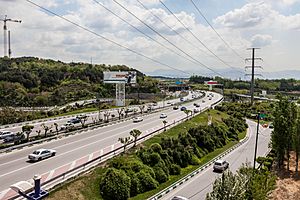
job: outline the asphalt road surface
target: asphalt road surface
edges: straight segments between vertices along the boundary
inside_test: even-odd
[[[176,196],[182,196],[187,198],[191,200],[205,200],[206,194],[212,191],[213,184],[216,178],[221,176],[221,173],[217,173],[213,172],[212,166],[206,169],[191,179],[175,189],[162,198],[164,200],[169,200]],[[255,141],[256,132],[257,128],[256,129],[257,124],[249,120],[247,120],[249,127],[248,132],[249,136],[249,140],[245,143],[221,159],[228,161],[230,165],[229,169],[234,172],[241,167],[243,163],[249,163],[253,166],[254,155]],[[265,155],[268,150],[268,144],[270,140],[270,134],[272,130],[268,128],[263,128],[260,125],[258,142],[257,157]]]
[[[59,130],[61,126],[66,124],[70,119],[75,118],[71,116],[67,116],[66,118],[57,119],[51,118],[44,122],[43,121],[37,122],[40,120],[29,121],[25,123],[27,123],[34,126],[34,127],[30,136],[38,135],[36,131],[41,130],[41,134],[43,134],[44,130],[41,125],[44,124],[47,126],[52,127],[52,130],[55,131],[54,123],[58,123],[58,128]],[[98,112],[94,112],[87,114],[88,117],[86,123],[93,123],[93,118],[95,119],[99,119],[97,118],[103,119],[103,112],[100,113],[100,117]],[[15,133],[20,132],[22,132],[22,125],[17,125],[15,126],[11,125],[7,125],[10,127],[0,129],[0,131],[11,131]],[[166,102],[161,101],[157,103],[157,106],[153,106],[155,110],[156,109],[160,107],[166,106],[171,103],[176,103],[181,102],[179,98],[171,100],[164,101]],[[118,116],[118,114],[117,109],[111,109],[110,112],[116,116]],[[192,99],[193,92],[189,92],[189,94],[183,99]],[[141,110],[136,106],[130,106],[131,108],[135,108],[139,111]],[[77,126],[81,126],[81,122],[74,125]],[[198,95],[197,96],[201,94],[199,93],[194,93]],[[146,111],[147,107],[145,107]],[[5,125],[1,127],[5,127]]]
[[[96,151],[118,143],[118,138],[122,137],[129,136],[129,132],[133,129],[139,129],[145,134],[159,128],[163,127],[162,121],[165,120],[172,124],[175,121],[186,116],[186,114],[179,109],[175,111],[171,108],[163,111],[168,117],[164,119],[160,119],[160,114],[163,112],[154,113],[143,117],[143,122],[135,123],[131,120],[112,125],[91,130],[75,135],[29,147],[23,149],[0,155],[0,178],[1,182],[0,187],[0,191],[7,189],[11,185],[19,181],[31,179],[36,174],[42,174],[88,155]],[[33,163],[28,162],[27,156],[35,150],[41,148],[49,148],[57,151],[57,155],[48,159]],[[209,101],[207,97],[204,98],[205,102],[203,104],[202,99],[195,101],[201,105],[201,108],[207,107],[221,99],[221,95],[215,93],[213,99]],[[193,102],[183,105],[190,109],[194,109]]]

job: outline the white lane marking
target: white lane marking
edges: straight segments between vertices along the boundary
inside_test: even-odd
[[[69,170],[73,169],[75,167],[77,160],[76,160],[72,162],[69,168]]]
[[[56,170],[51,170],[48,176],[45,181],[47,181],[51,179],[55,171]]]
[[[59,149],[59,148],[73,144],[77,142],[81,142],[85,140],[99,136],[100,134],[95,134],[97,135],[93,135],[89,137],[83,138],[83,139],[68,143],[66,143],[62,145],[55,147],[55,149]],[[127,124],[129,125],[118,128],[106,131],[101,133],[102,134],[101,135],[109,132],[119,130],[117,129],[122,129],[128,126],[130,126],[133,124]],[[0,164],[0,166],[1,166],[14,162],[24,159],[25,158],[21,158],[19,159],[14,160],[7,162],[6,162],[2,164]],[[150,120],[150,119],[158,117],[155,115],[160,113],[154,113],[153,117],[147,119],[145,120]],[[172,112],[174,113],[171,112],[170,116],[172,116],[179,113],[175,112],[177,113]],[[156,126],[156,127],[151,129],[152,132],[155,131],[155,128],[158,127],[160,128],[160,126]],[[143,122],[143,126],[144,125],[150,124],[151,123],[147,123],[145,124]],[[183,119],[181,118],[177,118],[177,120],[179,119]],[[100,127],[99,130],[100,129],[104,127]],[[189,106],[191,105],[187,105],[185,106]],[[192,103],[188,103],[191,104],[192,106]],[[97,130],[98,130],[98,129],[94,129]],[[101,139],[100,141],[102,141]]]

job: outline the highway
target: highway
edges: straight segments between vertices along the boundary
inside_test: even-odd
[[[31,179],[36,174],[43,174],[49,172],[54,169],[65,165],[79,159],[88,157],[87,160],[94,156],[93,153],[111,146],[118,144],[118,138],[122,137],[129,136],[129,132],[133,129],[139,129],[145,134],[157,129],[163,127],[162,121],[165,120],[172,124],[175,121],[186,116],[186,114],[179,109],[175,110],[169,107],[169,109],[162,111],[167,114],[167,118],[163,119],[159,117],[162,112],[154,113],[144,116],[142,122],[135,123],[131,120],[91,130],[78,134],[53,141],[14,151],[10,153],[0,155],[0,178],[1,182],[0,187],[0,191],[7,189],[11,185],[19,181]],[[48,148],[57,150],[57,155],[54,157],[34,163],[30,163],[27,158],[28,154],[39,148]],[[202,103],[202,99],[195,101],[201,105],[201,108],[207,107],[221,99],[221,95],[215,93],[214,97],[210,101],[207,97],[203,98],[206,102]],[[184,105],[189,109],[193,109],[193,101]],[[0,194],[0,200],[1,198],[1,192]]]
[[[169,200],[176,196],[182,196],[187,198],[191,200],[205,200],[206,194],[212,191],[213,184],[216,178],[221,176],[221,173],[217,173],[213,172],[212,166],[204,170],[196,176],[191,179],[167,194],[161,199],[165,200]],[[254,151],[255,144],[256,128],[257,124],[249,120],[247,120],[249,127],[248,132],[249,136],[249,140],[245,143],[230,153],[226,155],[223,159],[229,162],[230,166],[229,169],[234,172],[241,167],[242,163],[250,163],[253,167]],[[257,156],[263,156],[268,150],[268,144],[270,140],[270,134],[272,130],[268,128],[263,128],[260,125],[260,132],[258,142]]]
[[[70,119],[75,118],[71,116],[67,116],[65,117],[60,119],[56,118],[50,118],[45,121],[39,120],[38,120],[23,122],[23,124],[27,123],[34,126],[34,127],[31,134],[29,135],[32,136],[37,135],[36,131],[41,130],[41,135],[45,134],[44,133],[44,130],[41,125],[44,124],[47,126],[51,127],[52,131],[55,132],[55,128],[54,123],[55,123],[59,124],[58,125],[59,130],[61,126],[67,123]],[[0,129],[0,131],[11,131],[15,133],[20,132],[22,132],[22,125],[16,125],[10,124],[12,125],[5,125],[1,126],[4,127],[8,126],[9,127]],[[96,111],[97,112],[92,112],[87,114],[88,117],[86,123],[93,123],[93,118],[95,119],[99,119],[97,118],[103,119],[104,117],[104,111],[100,112],[100,117],[98,112]],[[177,99],[169,100],[165,101],[165,102],[161,101],[157,103],[157,106],[153,106],[154,110],[155,109],[168,105],[167,103],[179,103],[180,99],[178,98]],[[119,109],[111,109],[109,110],[112,116],[113,115],[114,115],[118,117],[118,113],[117,110]],[[190,91],[189,94],[185,97],[183,98],[188,99],[192,99],[192,95],[193,95]],[[140,114],[140,110],[138,106],[129,106],[132,108],[136,108],[138,111]],[[75,124],[75,126],[81,126],[80,122],[79,124]],[[147,108],[147,107],[143,108],[146,112]]]

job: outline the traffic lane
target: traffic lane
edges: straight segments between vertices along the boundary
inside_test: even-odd
[[[27,147],[22,150],[18,151],[16,151],[6,154],[0,156],[0,166],[8,162],[22,158],[30,153],[34,150],[38,148],[42,148],[44,145],[43,143],[39,145],[35,145],[31,147]],[[50,148],[55,148],[55,147],[67,144],[73,144],[74,141],[78,141],[82,139],[88,138],[92,135],[94,136],[98,129],[95,129],[97,130],[85,132],[81,134],[77,134],[73,136],[65,137],[61,139],[47,143],[49,149]],[[103,132],[110,131],[112,126],[112,127],[116,127],[117,125],[109,125],[109,126],[98,128]],[[122,122],[121,121],[120,126],[127,126],[128,124],[132,124],[132,121],[125,121],[127,122]],[[155,114],[154,112],[154,116],[154,117],[158,117],[156,116],[160,114]],[[170,111],[172,112],[171,108],[170,110],[169,108],[167,115]],[[192,103],[187,104],[190,106]],[[149,114],[152,115],[153,115],[153,114]]]
[[[117,138],[127,136],[129,135],[128,130],[123,130],[125,131],[114,134],[108,137],[104,137],[104,139],[96,141],[89,143],[78,144],[76,148],[68,149],[66,152],[66,149],[60,150],[56,149],[58,155],[48,160],[45,160],[39,163],[33,163],[35,164],[26,163],[24,167],[24,163],[16,169],[0,175],[0,178],[6,183],[8,183],[8,186],[3,185],[1,189],[5,189],[7,187],[15,182],[15,177],[18,177],[19,180],[26,180],[32,177],[35,173],[42,174],[51,170],[71,162],[75,160],[85,156],[98,150],[100,150],[99,147],[104,146],[109,146],[117,142]],[[134,124],[133,128],[137,128],[143,131],[150,129],[155,126],[159,126],[157,128],[163,127],[162,122],[151,119],[146,123]],[[174,112],[168,116],[169,119],[174,120],[180,116],[182,119],[186,115],[182,112],[178,111]]]
[[[36,131],[42,130],[40,131],[43,132],[42,124],[44,124],[47,126],[52,126],[52,128],[55,132],[55,128],[54,123],[57,123],[59,127],[60,127],[65,124],[71,119],[75,117],[70,116],[70,117],[59,119],[50,118],[49,120],[44,122],[30,121],[27,123],[33,125],[34,127],[32,131],[31,135],[37,135]],[[4,130],[8,131],[17,132],[21,132],[22,130],[22,126],[14,126],[16,127],[12,127],[1,129],[0,130],[0,131],[4,131]],[[92,117],[93,118],[98,118],[99,113],[98,112],[95,112],[91,113],[87,113],[88,119],[86,123],[92,123],[93,121]],[[110,111],[112,115],[118,116],[118,114],[117,109],[111,109]],[[179,102],[180,100],[178,99],[174,99],[176,100],[169,100],[175,103]],[[157,105],[161,106],[163,105],[163,101],[161,101],[157,103],[159,104]],[[189,95],[187,97],[191,98],[192,94],[190,92]],[[103,118],[103,110],[100,115],[101,115],[101,118]],[[132,106],[132,108],[138,108],[138,106]]]
[[[46,143],[46,145],[42,145],[39,148],[53,148],[59,151],[59,149],[64,148],[64,149],[69,148],[68,150],[71,150],[75,146],[81,145],[81,143],[90,143],[101,138],[108,138],[112,135],[111,131],[115,132],[120,131],[125,129],[130,130],[136,128],[136,125],[131,122],[133,121],[128,121],[127,125],[126,126],[116,127],[115,129],[111,129],[109,126],[107,131],[98,130],[94,130],[90,131],[91,136],[78,139],[78,140],[72,138],[70,138],[74,140],[71,143],[70,141],[59,146],[57,146],[57,144],[50,143]],[[168,117],[167,120],[169,119],[171,124],[176,118],[181,117],[185,117],[185,113],[179,111],[169,110],[167,113]],[[3,162],[2,160],[0,166],[2,167],[1,172],[5,171],[3,165],[5,165],[7,170],[11,170],[13,167],[17,167],[16,162],[12,162],[8,160],[4,160]],[[154,119],[159,119],[160,112],[153,115],[153,116],[145,118],[145,122],[149,121],[150,122],[152,123]],[[24,150],[23,156],[19,154],[20,158],[13,158],[17,160],[19,159],[22,163],[24,158],[24,157],[28,157],[26,156],[33,151],[33,148],[30,152],[28,149],[26,153]],[[191,104],[186,107],[192,106]],[[36,150],[38,147],[35,147]],[[81,134],[79,134],[80,136],[81,138]]]
[[[112,140],[107,137],[101,141],[104,142],[100,144],[98,140],[92,143],[86,143],[75,145],[79,148],[74,149],[74,146],[70,151],[65,151],[65,155],[61,156],[57,156],[48,161],[49,163],[48,165],[47,160],[43,161],[40,166],[37,162],[33,165],[29,166],[18,166],[19,169],[13,170],[1,175],[1,179],[5,180],[5,183],[13,184],[16,180],[16,177],[18,177],[18,180],[25,180],[30,178],[36,173],[44,173],[50,171],[50,170],[63,165],[79,158],[85,156],[98,150],[99,150],[99,146],[103,145],[104,146],[108,146],[115,143],[119,137],[124,136],[128,136],[128,131],[125,131],[110,137],[114,138]],[[141,124],[140,127],[135,127],[144,131],[143,128],[147,128],[145,130],[154,126],[158,123],[158,126],[162,127],[163,126],[161,122],[150,120],[151,121],[147,127],[145,124]],[[172,120],[178,118],[178,113],[176,111],[173,119],[171,114],[167,117]],[[184,112],[180,112],[182,118],[186,115],[182,113]],[[59,153],[61,151],[58,151],[58,155]],[[5,187],[3,185],[3,190]],[[191,106],[193,105],[188,105]]]
[[[183,196],[188,198],[192,200],[200,200],[205,199],[207,193],[212,191],[212,187],[214,182],[216,178],[221,176],[221,173],[214,173],[211,166],[200,173],[196,176],[191,179],[187,182],[180,186],[175,190],[171,191],[168,195],[164,196],[163,199],[170,199],[175,196]],[[230,165],[230,170],[235,171],[240,168],[243,163],[247,162],[251,164],[253,163],[254,151],[255,138],[256,130],[256,125],[254,122],[246,120],[249,126],[249,140],[244,144],[235,150],[224,157],[223,159],[228,161]],[[271,130],[259,128],[262,130],[258,140],[258,147],[257,156],[263,156],[268,150],[268,144],[270,140],[270,134]]]

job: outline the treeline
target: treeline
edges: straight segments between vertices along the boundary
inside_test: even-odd
[[[255,89],[260,90],[265,90],[269,92],[274,91],[300,91],[300,82],[299,80],[291,79],[278,79],[274,80],[260,79],[256,79],[255,84]],[[224,88],[229,89],[245,89],[249,90],[250,86],[250,82],[246,81],[225,79],[220,77],[211,77],[195,76],[191,76],[189,80],[190,83],[196,83],[203,84],[205,81],[214,80],[218,81],[219,83],[224,85]]]
[[[275,103],[275,106],[273,114],[274,118],[273,122],[274,128],[271,137],[271,142],[272,148],[276,154],[277,165],[279,169],[284,167],[284,161],[287,160],[287,170],[289,170],[290,154],[291,151],[295,151],[296,155],[296,160],[295,164],[296,168],[296,172],[298,172],[298,162],[300,150],[300,109],[293,102],[289,102],[287,98],[280,96],[278,96],[279,101]]]
[[[85,63],[65,63],[48,59],[42,59],[31,57],[23,57],[14,59],[0,58],[0,106],[46,106],[61,105],[69,102],[87,98],[102,97],[110,97],[114,95],[114,84],[103,84],[103,71],[137,71],[138,81],[141,92],[149,92],[154,93],[158,92],[157,81],[145,76],[141,72],[123,65],[116,65],[112,66],[103,64],[99,65],[93,65]],[[126,90],[130,92],[139,90],[136,86],[132,88],[132,86]]]
[[[106,200],[125,200],[138,194],[152,190],[158,187],[158,185],[164,183],[169,180],[171,175],[181,175],[181,169],[191,165],[199,165],[202,157],[208,153],[213,151],[218,148],[222,147],[230,141],[237,141],[239,133],[246,130],[247,126],[244,120],[230,117],[217,124],[215,123],[209,126],[202,126],[204,125],[189,129],[187,133],[179,134],[178,137],[163,137],[160,142],[152,144],[150,147],[144,147],[132,154],[115,157],[109,162],[102,178],[101,178],[99,187],[102,198]]]
[[[256,103],[252,105],[249,103],[239,103],[227,102],[223,102],[222,105],[216,106],[215,109],[224,112],[237,118],[241,119],[244,117],[248,118],[257,119],[257,114],[260,113],[265,115],[262,115],[264,120],[269,121],[273,120],[273,115],[272,115],[274,107],[274,103],[258,102],[254,102]]]

